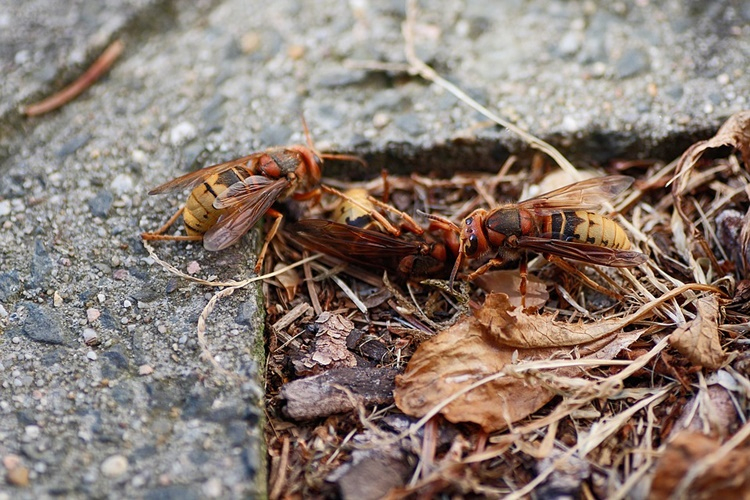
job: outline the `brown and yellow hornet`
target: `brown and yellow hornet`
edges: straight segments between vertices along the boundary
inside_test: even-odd
[[[451,273],[451,284],[466,260],[476,260],[490,256],[490,260],[468,275],[467,279],[471,280],[492,268],[502,266],[505,262],[521,259],[521,293],[525,293],[526,262],[525,255],[527,251],[542,253],[546,258],[555,257],[590,264],[595,264],[613,267],[634,267],[647,261],[647,255],[632,249],[632,245],[623,228],[614,220],[606,216],[593,212],[595,208],[628,188],[634,182],[631,177],[614,175],[581,181],[518,203],[503,205],[490,210],[478,209],[465,218],[459,226],[442,217],[431,215],[427,216],[459,235],[458,257]]]
[[[281,221],[281,214],[272,208],[274,202],[291,197],[298,200],[310,199],[318,195],[318,187],[322,173],[323,159],[331,159],[363,162],[360,158],[348,155],[320,154],[314,148],[305,124],[308,145],[299,145],[273,148],[185,174],[150,191],[150,196],[182,189],[192,189],[186,203],[158,231],[141,233],[144,240],[172,240],[203,241],[204,248],[210,251],[218,251],[236,243],[265,213],[277,219],[268,234],[256,266],[256,273],[260,270],[263,256]],[[164,234],[182,214],[187,235],[170,235]]]

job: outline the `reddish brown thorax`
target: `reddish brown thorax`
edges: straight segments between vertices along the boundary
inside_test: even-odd
[[[317,186],[322,176],[322,166],[323,162],[318,153],[314,150],[307,146],[297,145],[290,148],[300,153],[302,157],[302,162],[298,167],[296,172],[303,184],[304,189],[310,190]]]

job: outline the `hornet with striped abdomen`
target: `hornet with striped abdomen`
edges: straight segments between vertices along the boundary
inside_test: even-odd
[[[645,254],[631,249],[631,243],[622,227],[612,219],[591,211],[605,201],[612,198],[630,186],[634,180],[630,177],[617,175],[591,179],[575,183],[516,204],[507,204],[491,210],[477,209],[464,219],[460,227],[446,219],[432,215],[427,217],[442,223],[460,235],[458,258],[450,276],[453,281],[465,258],[472,260],[495,254],[490,260],[467,277],[471,280],[493,268],[523,257],[526,251],[531,251],[589,264],[595,264],[613,267],[633,267],[645,262],[648,258]],[[526,261],[521,258],[522,292],[525,287]]]
[[[150,191],[150,195],[190,188],[191,192],[185,205],[174,214],[164,226],[154,232],[146,232],[141,235],[144,240],[172,240],[203,241],[204,248],[210,251],[219,251],[235,243],[265,214],[275,217],[276,221],[269,233],[256,265],[257,272],[268,244],[276,232],[281,221],[281,214],[271,208],[275,201],[292,197],[299,200],[309,199],[317,195],[323,159],[363,161],[357,157],[346,155],[320,154],[313,148],[309,133],[305,124],[308,146],[277,147],[185,174]],[[182,213],[187,235],[170,235],[164,234]]]

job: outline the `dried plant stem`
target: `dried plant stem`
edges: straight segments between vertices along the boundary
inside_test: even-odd
[[[103,74],[107,72],[112,65],[124,50],[124,43],[120,40],[116,40],[109,45],[87,70],[84,74],[62,90],[43,100],[37,103],[27,106],[22,112],[28,116],[37,116],[56,109],[71,101],[96,82]]]
[[[289,436],[284,436],[282,442],[282,447],[281,456],[276,469],[276,478],[270,483],[273,485],[270,493],[269,494],[269,498],[273,500],[280,498],[284,487],[286,483],[287,472],[290,450],[290,440]]]
[[[197,336],[201,351],[201,356],[209,361],[219,373],[229,378],[240,379],[243,378],[236,373],[226,370],[220,365],[211,352],[206,340],[206,321],[219,299],[232,294],[240,287],[228,287],[214,294],[202,311],[198,319],[197,326]]]
[[[218,281],[206,280],[194,277],[183,272],[158,257],[152,246],[145,241],[142,242],[149,253],[150,257],[158,264],[172,274],[203,285],[215,287],[235,287],[240,288],[257,281],[261,281],[267,279],[277,276],[306,263],[316,260],[322,256],[321,254],[316,254],[305,258],[292,264],[263,275],[257,276],[241,281],[232,280],[226,281]]]
[[[414,33],[414,26],[417,15],[417,0],[407,0],[407,6],[406,19],[402,26],[402,31],[405,41],[405,52],[407,61],[409,65],[409,73],[417,75],[440,86],[471,107],[494,122],[506,128],[520,137],[532,147],[545,153],[555,160],[559,166],[577,180],[582,180],[580,173],[558,150],[548,143],[536,137],[509,121],[496,114],[473,99],[458,87],[440,76],[435,70],[425,63],[416,55]]]
[[[665,399],[673,388],[674,384],[669,384],[653,395],[634,404],[626,410],[609,419],[597,429],[593,428],[589,434],[587,439],[579,442],[563,454],[548,467],[522,488],[504,498],[512,500],[524,498],[547,479],[557,468],[563,465],[574,455],[584,456],[601,443],[604,439],[612,434],[629,420],[634,414],[647,406]],[[589,443],[585,449],[582,443]]]
[[[240,289],[254,282],[274,277],[296,267],[303,265],[320,257],[319,253],[267,274],[240,281],[231,280],[226,282],[215,282],[193,277],[180,271],[170,264],[160,259],[155,253],[154,249],[147,242],[143,241],[144,246],[156,263],[163,267],[170,273],[200,284],[216,287],[226,287],[213,295],[202,311],[198,319],[197,330],[197,335],[202,357],[210,362],[217,371],[228,378],[241,379],[242,377],[236,373],[227,370],[222,367],[211,353],[206,340],[206,321],[216,304],[221,298],[233,294],[235,290]]]

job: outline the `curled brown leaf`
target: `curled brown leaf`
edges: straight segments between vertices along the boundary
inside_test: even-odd
[[[725,354],[721,346],[718,326],[719,306],[717,297],[712,295],[697,300],[695,304],[697,312],[696,317],[683,326],[679,327],[670,335],[670,343],[681,353],[689,359],[692,364],[714,370],[720,368],[725,358]]]
[[[554,393],[537,378],[516,375],[512,365],[544,360],[570,358],[575,349],[558,343],[557,332],[562,331],[567,342],[577,338],[586,340],[575,348],[583,357],[599,352],[618,338],[610,324],[610,335],[594,335],[586,332],[591,325],[568,324],[556,321],[551,315],[531,315],[515,311],[504,294],[491,294],[475,317],[468,318],[421,344],[410,361],[404,373],[397,377],[394,395],[397,406],[406,414],[422,417],[440,405],[440,411],[450,422],[474,422],[489,432],[502,429],[536,411],[552,399]],[[580,376],[583,372],[573,365],[554,368],[550,372],[563,377]],[[605,357],[614,357],[628,343],[621,343],[618,348],[607,351]],[[506,337],[525,346],[521,348],[506,342]]]
[[[489,294],[482,308],[476,312],[476,316],[480,323],[502,344],[509,346],[521,348],[545,348],[571,346],[589,343],[610,335],[621,326],[622,320],[600,320],[594,323],[568,323],[556,320],[554,316],[549,314],[526,314],[519,308],[513,308],[505,294]]]

